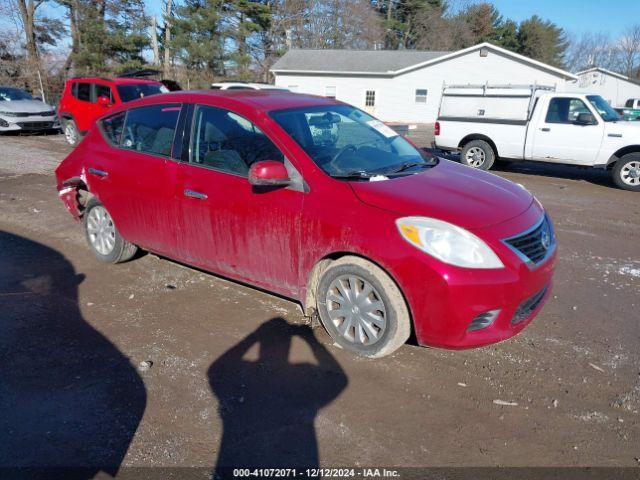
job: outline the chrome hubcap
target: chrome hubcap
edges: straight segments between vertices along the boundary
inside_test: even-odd
[[[72,125],[68,124],[65,127],[65,136],[69,144],[74,144],[76,139],[75,130]]]
[[[633,186],[640,186],[640,161],[633,161],[626,164],[620,171],[620,175],[624,183]]]
[[[100,206],[95,206],[89,213],[87,221],[87,228],[89,240],[92,246],[102,255],[108,255],[113,251],[115,244],[115,227],[110,216],[104,207]]]
[[[478,167],[482,165],[485,161],[485,152],[481,148],[477,147],[471,147],[466,154],[466,160],[469,166]]]
[[[329,317],[343,339],[351,343],[369,346],[379,341],[384,334],[387,324],[386,309],[382,298],[375,288],[367,281],[355,275],[339,277],[331,283],[326,296],[326,304]]]

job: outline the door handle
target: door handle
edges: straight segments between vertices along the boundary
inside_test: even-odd
[[[108,172],[90,167],[88,170],[90,174],[91,174],[102,177],[106,177],[108,176]]]
[[[546,127],[540,128],[540,130],[544,132],[549,132],[550,130],[550,128]]]
[[[209,198],[206,194],[187,189],[183,192],[185,196],[202,200]]]

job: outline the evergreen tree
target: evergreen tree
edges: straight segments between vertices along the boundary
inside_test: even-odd
[[[564,31],[553,23],[549,21],[545,21],[536,15],[533,15],[530,19],[523,21],[520,25],[518,33],[519,53],[529,57],[557,67],[564,67],[564,56],[568,47],[568,43]]]

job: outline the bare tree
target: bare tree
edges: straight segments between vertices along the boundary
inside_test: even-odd
[[[620,63],[620,70],[626,75],[632,77],[639,66],[640,62],[640,24],[636,24],[626,29],[624,34],[619,41],[617,47],[618,47]]]

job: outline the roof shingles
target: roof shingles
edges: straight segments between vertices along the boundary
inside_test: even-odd
[[[447,55],[452,52],[444,52],[405,50],[318,50],[294,49],[289,51],[273,65],[272,71],[291,71],[357,73],[390,73]]]

